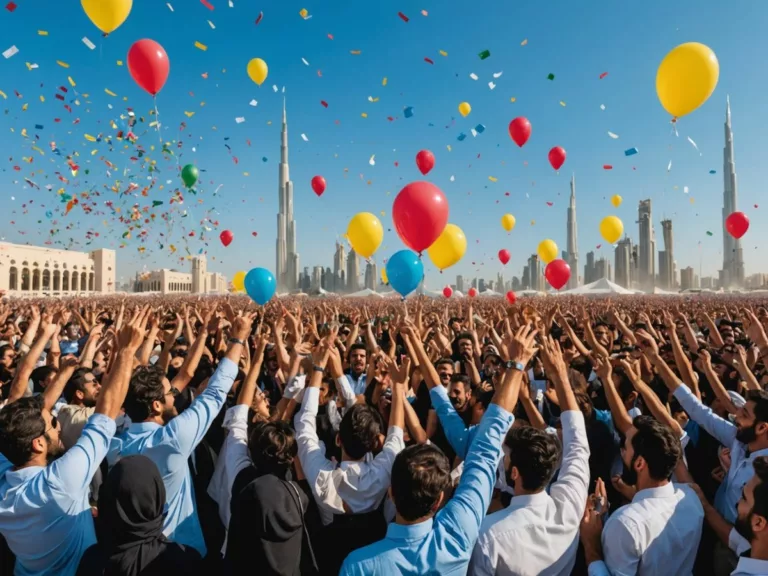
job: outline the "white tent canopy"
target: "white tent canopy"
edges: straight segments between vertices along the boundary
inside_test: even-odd
[[[572,295],[583,295],[587,296],[594,295],[634,295],[634,292],[626,289],[612,282],[605,278],[601,278],[595,282],[576,288],[562,292],[557,293],[559,294]]]
[[[347,297],[354,298],[374,297],[381,298],[384,296],[378,293],[373,290],[367,288],[347,295]]]

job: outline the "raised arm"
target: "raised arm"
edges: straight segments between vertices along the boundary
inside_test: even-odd
[[[595,355],[594,359],[597,373],[602,383],[615,427],[622,434],[626,434],[628,430],[632,427],[632,420],[622,402],[619,394],[616,389],[612,374],[613,368],[609,359],[601,356]]]
[[[16,372],[15,376],[11,384],[8,400],[8,404],[14,402],[23,396],[28,384],[30,376],[48,341],[60,328],[57,324],[51,323],[51,317],[46,315],[39,338],[35,340],[30,349],[24,357]]]
[[[199,364],[201,358],[204,352],[209,331],[217,325],[217,321],[214,317],[214,310],[209,310],[205,315],[204,320],[188,354],[177,374],[171,383],[172,387],[179,391],[184,390],[192,379]]]

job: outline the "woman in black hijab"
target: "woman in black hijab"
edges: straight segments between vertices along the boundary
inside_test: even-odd
[[[96,572],[105,576],[166,576],[171,573],[198,574],[201,558],[196,550],[170,541],[162,534],[166,493],[163,481],[156,465],[147,456],[137,455],[121,459],[111,470],[101,489],[98,505],[101,541],[99,547],[103,557],[103,571]]]

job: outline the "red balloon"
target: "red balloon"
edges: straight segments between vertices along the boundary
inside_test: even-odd
[[[550,163],[555,170],[559,170],[564,163],[566,159],[566,151],[561,147],[557,146],[552,148],[549,152],[548,157]]]
[[[503,249],[499,251],[498,255],[499,259],[503,265],[506,265],[510,260],[511,256],[508,250],[504,249]]]
[[[233,233],[229,230],[223,230],[220,235],[220,239],[223,245],[226,247],[232,242],[234,237]]]
[[[405,245],[416,252],[421,253],[433,244],[444,230],[448,222],[449,210],[447,199],[441,190],[429,182],[420,181],[411,183],[404,187],[394,200],[392,214],[397,233]]]
[[[129,50],[127,58],[128,69],[135,82],[148,93],[154,96],[162,89],[169,75],[170,65],[167,54],[160,44],[152,40],[143,39],[134,43]]]
[[[521,148],[528,140],[531,134],[531,125],[528,119],[524,117],[516,117],[509,125],[509,134],[513,141]]]
[[[472,298],[476,297],[478,293],[477,290],[473,287],[469,289],[468,294],[469,297]]]
[[[423,175],[427,175],[433,168],[435,164],[435,159],[433,154],[428,150],[422,150],[417,153],[416,159],[416,163],[418,168]]]
[[[562,259],[552,260],[545,268],[545,277],[551,286],[557,290],[558,290],[567,284],[571,274],[570,265]]]
[[[506,294],[506,298],[510,305],[514,305],[516,301],[516,295],[514,291],[508,291]]]
[[[321,176],[316,176],[312,178],[311,185],[313,190],[318,197],[322,195],[326,188],[326,183],[325,179]]]
[[[443,294],[445,298],[449,298],[452,296],[453,292],[452,288],[449,286],[445,286],[443,290]]]
[[[750,223],[748,217],[742,212],[733,212],[726,219],[725,226],[728,233],[736,239],[740,239],[748,230]]]

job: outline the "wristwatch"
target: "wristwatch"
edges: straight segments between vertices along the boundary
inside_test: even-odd
[[[324,372],[325,370],[325,368],[317,365],[313,365],[313,371],[320,372]]]
[[[239,345],[245,346],[245,342],[242,340],[237,338],[231,337],[233,338],[229,338],[228,343],[233,344],[241,344]]]
[[[509,360],[505,363],[505,367],[508,369],[514,369],[523,372],[525,371],[525,367],[522,363]]]

